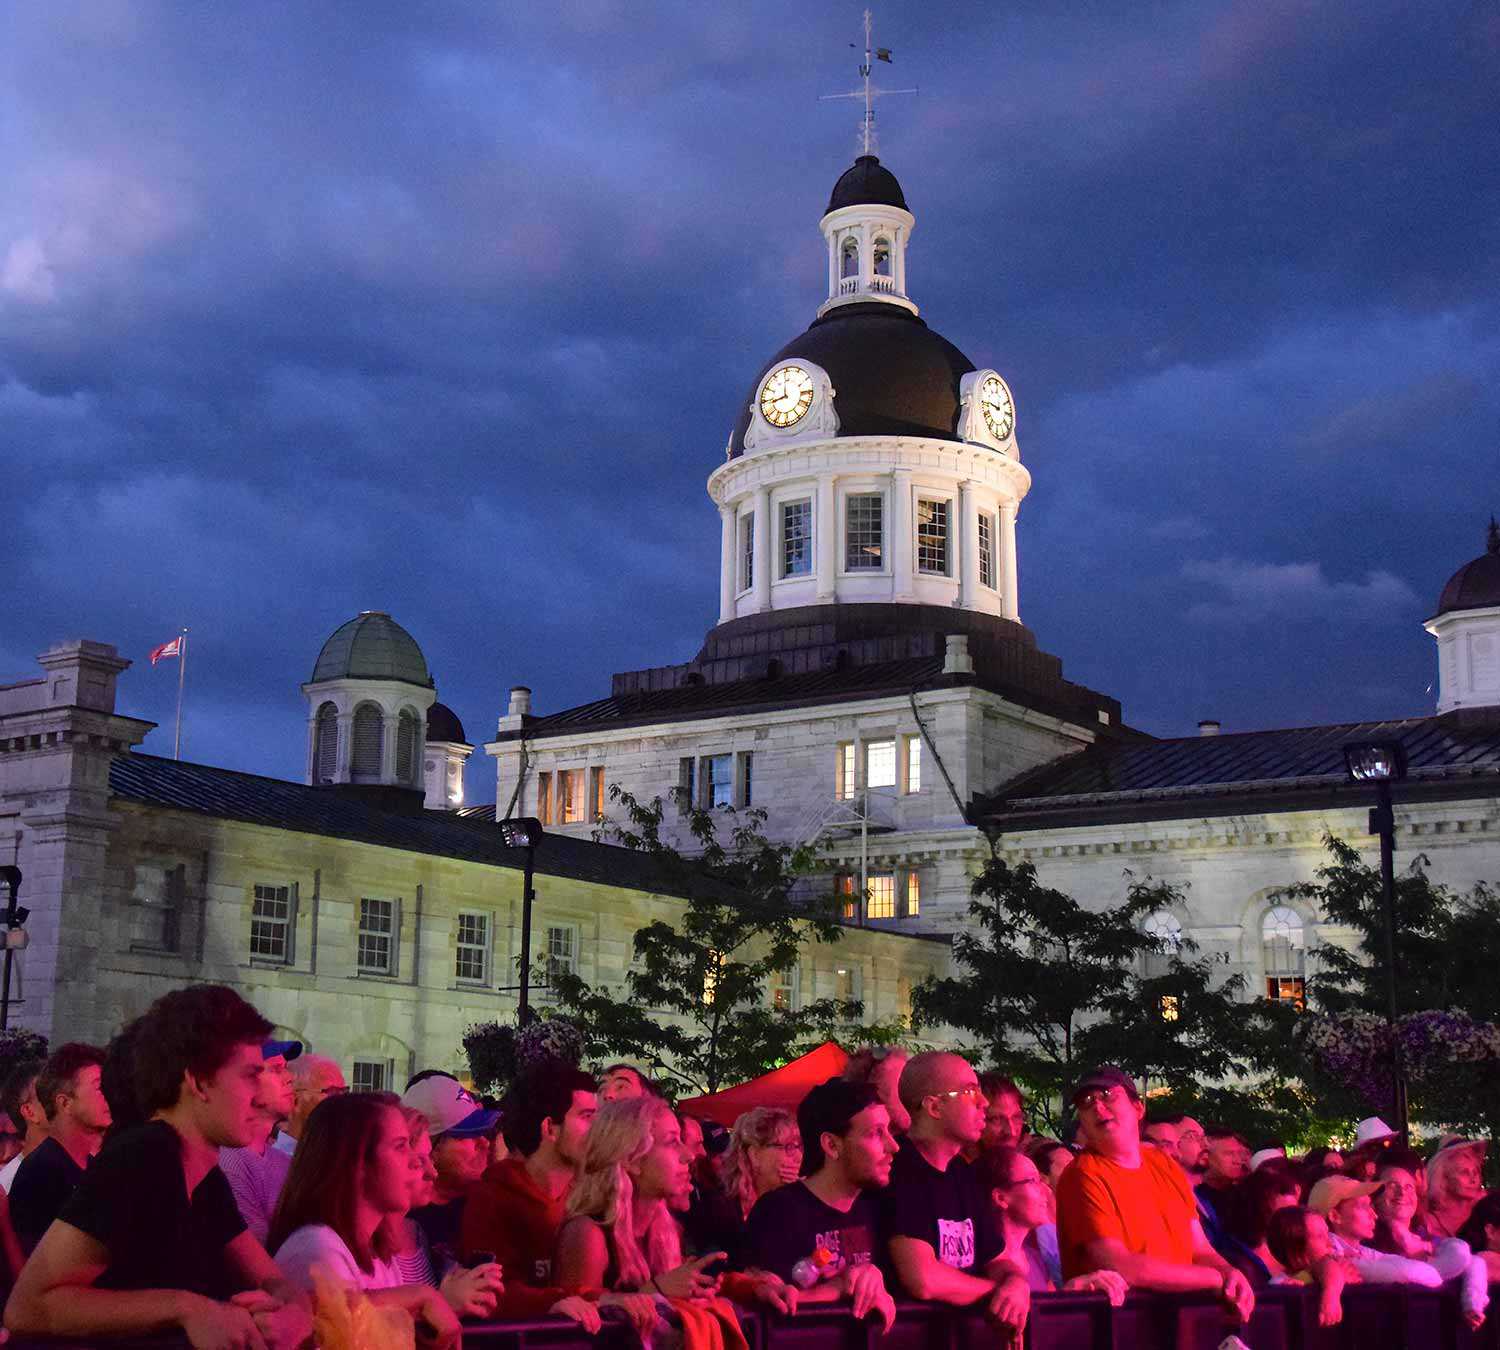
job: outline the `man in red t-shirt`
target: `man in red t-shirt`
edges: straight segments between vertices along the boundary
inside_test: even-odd
[[[1182,1169],[1158,1149],[1141,1147],[1140,1129],[1144,1108],[1131,1076],[1110,1065],[1084,1074],[1069,1098],[1078,1115],[1084,1151],[1062,1175],[1057,1196],[1060,1253],[1065,1280],[1097,1269],[1114,1269],[1132,1286],[1164,1292],[1213,1291],[1221,1294],[1243,1321],[1249,1318],[1255,1298],[1247,1280],[1212,1249],[1197,1219],[1195,1200]]]

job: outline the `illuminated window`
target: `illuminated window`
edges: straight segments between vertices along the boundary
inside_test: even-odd
[[[797,969],[793,967],[772,974],[770,986],[770,1006],[777,1011],[795,1011],[797,998]]]
[[[585,772],[582,768],[558,771],[556,775],[557,785],[559,823],[565,824],[582,822],[585,818]]]
[[[836,773],[835,794],[838,799],[845,800],[852,799],[856,792],[855,773],[855,745],[851,742],[838,744],[836,752]]]
[[[722,961],[722,953],[711,949],[707,952],[702,1000],[705,1005],[712,1005],[719,981]]]
[[[894,873],[871,873],[868,877],[867,919],[876,920],[894,919],[896,915],[895,895],[896,891],[896,878]]]
[[[877,237],[873,246],[873,266],[874,274],[880,276],[891,276],[891,252],[890,241],[884,237]]]
[[[905,774],[904,791],[909,794],[919,792],[921,788],[921,761],[922,743],[920,735],[912,735],[905,738],[904,770]]]
[[[881,570],[883,566],[883,497],[878,494],[857,494],[846,497],[846,571]]]
[[[360,972],[387,975],[395,974],[395,949],[397,918],[397,906],[395,901],[378,899],[362,898],[359,903],[359,924],[357,938],[357,968]]]
[[[865,786],[870,787],[894,787],[896,783],[896,741],[892,739],[867,742],[865,746]]]
[[[542,825],[549,825],[553,823],[552,816],[552,775],[549,771],[537,774],[537,816]]]
[[[1278,906],[1267,912],[1262,921],[1263,959],[1266,982],[1266,996],[1274,1001],[1291,1003],[1300,1009],[1305,1003],[1305,929],[1301,916],[1288,907]]]
[[[782,576],[787,577],[810,574],[813,566],[812,539],[812,502],[805,500],[783,503],[781,507],[781,544]]]
[[[1159,1009],[1162,1020],[1168,1022],[1174,1022],[1180,1019],[1180,1005],[1178,997],[1174,995],[1165,995],[1160,998]]]
[[[590,792],[591,814],[593,819],[598,820],[603,818],[605,814],[605,786],[604,769],[600,767],[590,768]]]
[[[996,589],[994,557],[994,533],[993,516],[988,513],[980,513],[977,518],[978,530],[978,556],[980,584],[991,589]]]
[[[455,979],[462,982],[484,984],[488,980],[489,932],[488,916],[482,913],[460,912],[457,916],[455,972]]]
[[[857,277],[859,272],[858,242],[853,236],[845,237],[841,251],[841,278]]]
[[[947,575],[949,570],[949,503],[945,500],[919,499],[917,503],[917,563],[919,572]]]
[[[858,910],[855,875],[849,874],[838,874],[835,879],[836,894],[841,897],[840,914],[846,920],[858,919]]]
[[[920,881],[919,874],[915,869],[906,873],[906,901],[904,917],[913,918],[920,916]]]
[[[754,512],[749,512],[741,515],[738,522],[739,540],[739,591],[749,591],[754,585]]]

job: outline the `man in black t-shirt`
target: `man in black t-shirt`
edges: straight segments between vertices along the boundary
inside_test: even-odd
[[[233,991],[223,986],[196,986],[163,996],[141,1018],[132,1045],[135,1090],[148,1123],[120,1133],[95,1159],[20,1273],[5,1310],[5,1326],[15,1334],[77,1337],[138,1335],[179,1328],[192,1345],[297,1347],[312,1333],[306,1307],[257,1240],[246,1231],[217,1160],[219,1147],[244,1147],[254,1127],[257,1085],[263,1068],[262,1045],[272,1026]]]
[[[959,1055],[927,1051],[909,1060],[901,1076],[899,1094],[913,1121],[891,1169],[891,1181],[881,1199],[881,1225],[889,1266],[902,1287],[915,1298],[963,1306],[983,1303],[990,1316],[1018,1336],[1025,1325],[1030,1295],[1025,1279],[998,1260],[1002,1248],[982,1188],[959,1152],[979,1140],[985,1126],[986,1100],[973,1068]]]
[[[812,1169],[800,1182],[772,1190],[760,1198],[748,1217],[744,1246],[748,1267],[768,1270],[799,1289],[798,1304],[850,1300],[856,1318],[875,1312],[889,1331],[896,1311],[876,1258],[877,1210],[872,1193],[887,1185],[897,1145],[890,1131],[889,1115],[874,1087],[837,1078],[812,1089],[799,1108],[798,1119],[803,1145],[804,1168]]]
[[[67,1043],[54,1052],[45,1063],[37,1079],[37,1098],[48,1120],[48,1136],[21,1162],[10,1193],[10,1217],[23,1252],[29,1256],[82,1178],[86,1167],[98,1151],[111,1121],[110,1110],[100,1088],[100,1071],[105,1057],[102,1049],[82,1043]]]

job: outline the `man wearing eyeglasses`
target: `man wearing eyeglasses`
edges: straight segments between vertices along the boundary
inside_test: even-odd
[[[1181,1167],[1156,1148],[1142,1146],[1140,1130],[1144,1109],[1132,1077],[1114,1066],[1101,1066],[1080,1078],[1069,1098],[1078,1116],[1083,1152],[1061,1176],[1057,1197],[1060,1252],[1065,1280],[1100,1269],[1115,1270],[1133,1287],[1166,1292],[1212,1291],[1220,1294],[1242,1321],[1249,1318],[1255,1299],[1247,1279],[1213,1250],[1199,1222],[1194,1196]]]
[[[907,1292],[915,1298],[961,1306],[983,1305],[992,1319],[1019,1336],[1029,1310],[1029,1292],[1025,1279],[999,1260],[1002,1245],[982,1188],[969,1165],[959,1156],[964,1148],[976,1144],[984,1131],[987,1102],[972,1065],[958,1055],[929,1051],[910,1058],[901,1075],[898,1095],[913,1120],[891,1168],[890,1183],[881,1197],[881,1227],[890,1269]]]

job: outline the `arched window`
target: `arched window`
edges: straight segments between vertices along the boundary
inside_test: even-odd
[[[857,239],[853,235],[845,238],[841,251],[841,278],[850,278],[857,277],[859,273],[859,247]]]
[[[1145,954],[1143,974],[1148,978],[1154,978],[1166,974],[1171,959],[1179,953],[1183,940],[1182,926],[1178,919],[1167,910],[1159,910],[1148,915],[1141,925],[1141,931],[1145,934],[1158,939],[1162,945],[1159,951]]]
[[[892,275],[892,262],[890,241],[882,236],[875,239],[873,247],[873,270],[875,275],[888,277]]]
[[[1289,1002],[1300,1008],[1305,1004],[1305,929],[1302,917],[1289,907],[1277,906],[1267,912],[1262,921],[1263,960],[1266,980],[1266,996],[1273,1001]]]
[[[400,783],[412,783],[415,778],[419,720],[411,709],[403,708],[399,714],[397,733],[397,757],[396,776]]]
[[[318,708],[315,724],[314,757],[314,782],[320,784],[332,783],[336,778],[338,753],[338,720],[336,706],[331,702],[326,702]]]
[[[378,781],[382,771],[383,720],[380,707],[366,702],[356,709],[353,720],[352,737],[351,776],[355,781]]]

